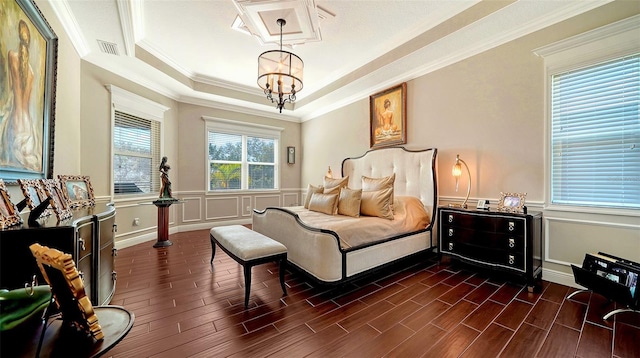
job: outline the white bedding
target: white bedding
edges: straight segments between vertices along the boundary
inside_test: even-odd
[[[290,207],[286,209],[297,214],[302,222],[311,227],[329,230],[336,232],[340,239],[341,248],[345,249],[379,241],[406,233],[410,233],[425,229],[431,220],[421,201],[417,197],[401,196],[396,196],[394,200],[394,220],[368,216],[353,217],[341,215],[329,215],[306,209],[302,206]]]

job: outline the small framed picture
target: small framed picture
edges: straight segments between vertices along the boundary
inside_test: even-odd
[[[524,213],[525,209],[524,208],[526,193],[508,193],[500,192],[501,196],[498,205],[497,210],[503,212]]]
[[[50,203],[51,207],[57,218],[59,222],[72,216],[72,212],[69,208],[68,203],[59,184],[59,181],[55,179],[39,179],[42,185],[46,194],[49,198]]]
[[[93,189],[91,185],[89,176],[80,176],[58,175],[62,191],[66,200],[71,208],[80,207],[91,206],[95,205],[95,201]]]
[[[0,229],[20,224],[23,222],[16,207],[12,202],[9,194],[3,180],[0,178]]]
[[[18,179],[17,181],[25,197],[27,206],[32,211],[37,207],[44,201],[47,200],[47,196],[39,180],[31,179]],[[44,217],[48,216],[52,214],[52,210],[50,208],[46,208],[39,217]]]

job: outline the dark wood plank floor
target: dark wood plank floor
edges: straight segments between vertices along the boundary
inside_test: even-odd
[[[340,288],[313,287],[299,273],[287,271],[288,296],[283,297],[276,263],[254,267],[249,310],[243,308],[244,288],[242,268],[221,250],[217,250],[213,271],[209,263],[211,252],[208,229],[171,235],[172,247],[154,249],[149,242],[120,250],[116,258],[117,290],[111,303],[132,310],[136,316],[134,328],[123,341],[107,354],[116,357],[337,357],[341,356],[358,357],[494,357],[640,357],[640,314],[624,313],[604,321],[601,317],[615,306],[596,294],[583,293],[570,300],[565,298],[576,289],[543,281],[541,293],[528,293],[526,288],[453,262],[437,263],[433,257],[413,260]]]

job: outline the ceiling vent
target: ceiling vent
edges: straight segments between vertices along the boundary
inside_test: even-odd
[[[104,41],[100,40],[97,40],[100,50],[104,53],[119,56],[119,52],[118,49],[117,44]]]

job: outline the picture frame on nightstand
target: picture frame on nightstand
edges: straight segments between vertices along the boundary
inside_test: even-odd
[[[501,192],[499,201],[496,210],[500,212],[517,213],[526,213],[525,201],[526,193]]]

